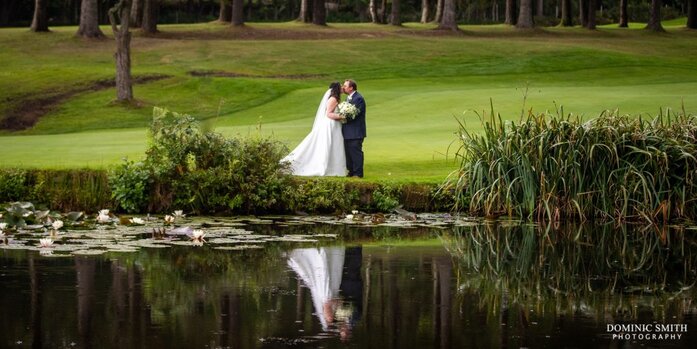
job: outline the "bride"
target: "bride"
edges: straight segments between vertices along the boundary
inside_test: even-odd
[[[337,82],[332,82],[322,98],[316,114],[312,130],[292,152],[280,161],[285,162],[290,162],[292,174],[300,176],[346,176],[346,165],[341,120],[341,116],[335,112],[339,102],[341,93],[341,85]]]

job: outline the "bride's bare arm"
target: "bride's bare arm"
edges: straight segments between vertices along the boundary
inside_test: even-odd
[[[338,114],[333,112],[336,108],[338,104],[338,100],[334,97],[330,97],[327,104],[327,117],[334,120],[340,120],[342,119],[341,115]]]

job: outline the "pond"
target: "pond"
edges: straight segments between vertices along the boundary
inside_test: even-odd
[[[63,228],[52,247],[36,247],[43,231],[23,231],[4,242],[0,251],[0,347],[69,348],[274,348],[278,347],[317,348],[353,347],[357,348],[610,347],[697,347],[697,312],[695,283],[697,272],[697,240],[689,228],[675,226],[662,228],[624,225],[542,226],[502,220],[489,222],[438,215],[420,215],[414,220],[375,216],[350,219],[330,217],[196,218],[180,221],[178,225],[201,229],[206,235],[200,243],[172,230],[158,230],[164,225],[146,220],[142,225],[76,225]]]

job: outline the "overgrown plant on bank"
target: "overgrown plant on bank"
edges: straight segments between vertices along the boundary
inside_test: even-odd
[[[275,210],[280,203],[285,189],[289,186],[291,178],[287,173],[287,164],[279,163],[287,148],[278,141],[256,135],[241,139],[228,139],[219,134],[202,128],[200,123],[190,116],[155,107],[150,132],[151,138],[145,159],[141,162],[126,161],[110,173],[110,182],[114,199],[122,209],[132,212],[161,212],[176,208],[198,213],[211,213],[225,211],[236,211],[253,212]]]
[[[487,120],[482,120],[484,130],[483,134],[470,134],[462,122],[458,133],[460,169],[449,176],[444,186],[455,189],[457,210],[479,215],[492,216],[508,215],[537,220],[557,221],[563,218],[580,219],[666,221],[673,219],[697,219],[697,206],[695,202],[697,191],[697,117],[683,111],[662,113],[652,118],[634,117],[607,110],[594,119],[585,121],[560,109],[556,114],[528,112],[519,122],[504,122],[500,115],[490,114]]]

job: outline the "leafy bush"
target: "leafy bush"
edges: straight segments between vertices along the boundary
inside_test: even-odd
[[[374,206],[378,211],[385,212],[389,212],[398,207],[400,203],[398,199],[401,187],[397,186],[384,186],[384,185],[372,192],[372,202]]]
[[[26,196],[28,195],[27,178],[27,171],[19,169],[2,169],[0,172],[0,202],[26,200]]]
[[[281,164],[280,160],[288,151],[279,141],[259,136],[252,136],[242,139],[228,139],[217,133],[202,129],[198,121],[190,116],[171,112],[165,109],[155,108],[151,130],[151,141],[143,163],[125,163],[112,172],[114,197],[122,208],[129,211],[140,210],[146,207],[150,210],[186,209],[198,213],[211,213],[225,211],[264,212],[270,210],[281,210],[283,206],[283,195],[290,183],[291,178],[287,173],[287,164]]]
[[[347,212],[354,208],[358,208],[358,200],[359,196],[357,190],[348,188],[345,181],[323,179],[325,180],[312,179],[299,181],[289,188],[289,192],[286,198],[290,200],[289,207],[296,211],[331,213],[338,212]]]
[[[149,194],[150,170],[141,162],[136,162],[124,160],[124,163],[109,172],[109,182],[112,192],[112,197],[118,204],[122,208],[128,212],[141,212],[147,205]]]

